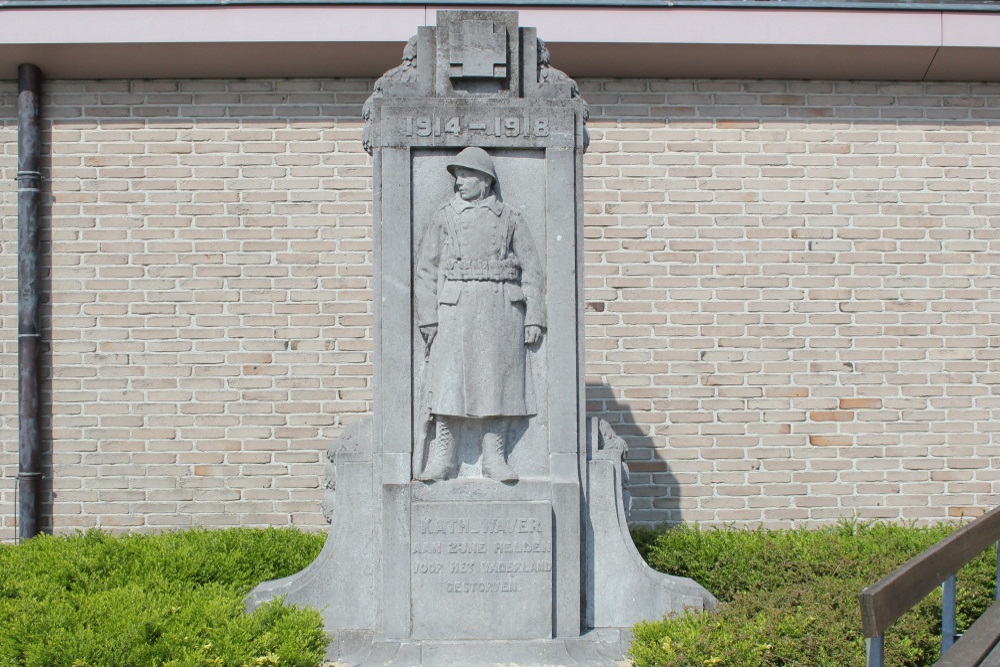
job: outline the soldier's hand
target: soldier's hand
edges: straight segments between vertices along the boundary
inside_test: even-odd
[[[535,325],[525,325],[525,344],[530,345],[534,344],[541,340],[542,336],[542,327]]]
[[[420,332],[425,343],[426,351],[429,352],[437,333],[438,329],[438,325],[435,324],[429,325],[420,326]]]

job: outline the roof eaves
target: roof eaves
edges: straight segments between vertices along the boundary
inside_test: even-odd
[[[499,3],[494,0],[436,0],[432,3],[418,0],[0,0],[0,8],[20,8],[43,9],[115,7],[208,7],[270,5],[334,6],[340,5],[367,6],[471,6],[482,5],[493,6],[538,7],[557,6],[643,8],[670,7],[696,8],[809,9],[901,11],[996,12],[1000,12],[1000,0],[740,0],[507,0]]]

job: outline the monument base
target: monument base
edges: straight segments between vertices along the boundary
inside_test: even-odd
[[[627,650],[630,639],[627,632],[596,630],[576,638],[538,640],[474,641],[375,641],[370,633],[342,633],[331,642],[329,654],[337,667],[366,667],[372,665],[391,667],[456,667],[484,667],[542,665],[549,667],[614,667],[619,661],[627,664],[622,657]]]
[[[286,603],[317,607],[332,638],[327,658],[349,666],[417,666],[610,666],[625,658],[633,624],[689,609],[714,607],[716,599],[693,580],[658,573],[644,562],[628,534],[624,444],[607,423],[591,418],[588,430],[588,453],[582,510],[581,579],[583,626],[574,636],[559,636],[552,623],[553,577],[561,562],[554,549],[550,485],[542,480],[524,479],[511,486],[487,480],[456,480],[432,483],[413,482],[407,487],[412,506],[406,525],[413,536],[409,549],[409,571],[391,584],[409,587],[411,616],[406,638],[392,637],[379,627],[391,613],[377,589],[379,517],[369,419],[353,425],[329,448],[328,495],[323,505],[332,526],[322,553],[308,568],[287,578],[261,583],[247,598],[250,607],[283,595]]]

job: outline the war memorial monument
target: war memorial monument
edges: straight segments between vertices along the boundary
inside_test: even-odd
[[[406,45],[402,64],[380,77],[365,108],[364,147],[373,155],[375,328],[374,412],[370,419],[351,425],[330,448],[324,511],[332,523],[324,551],[308,568],[288,578],[261,584],[250,596],[251,606],[275,597],[320,608],[332,640],[328,656],[351,665],[609,665],[624,656],[630,625],[684,609],[711,606],[715,599],[694,581],[656,573],[643,562],[628,535],[625,445],[606,422],[585,415],[582,253],[582,156],[587,146],[587,108],[572,80],[549,64],[549,53],[532,28],[520,27],[514,11],[441,11],[435,27],[423,27]]]

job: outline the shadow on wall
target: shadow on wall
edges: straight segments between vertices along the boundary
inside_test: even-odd
[[[611,385],[588,382],[586,386],[586,416],[599,418],[608,422],[617,434],[627,442],[628,448],[626,459],[629,475],[629,494],[631,498],[630,518],[639,516],[653,518],[642,520],[642,524],[662,524],[673,526],[683,522],[680,504],[680,486],[667,461],[663,459],[655,441],[636,421],[631,407],[617,400]]]

